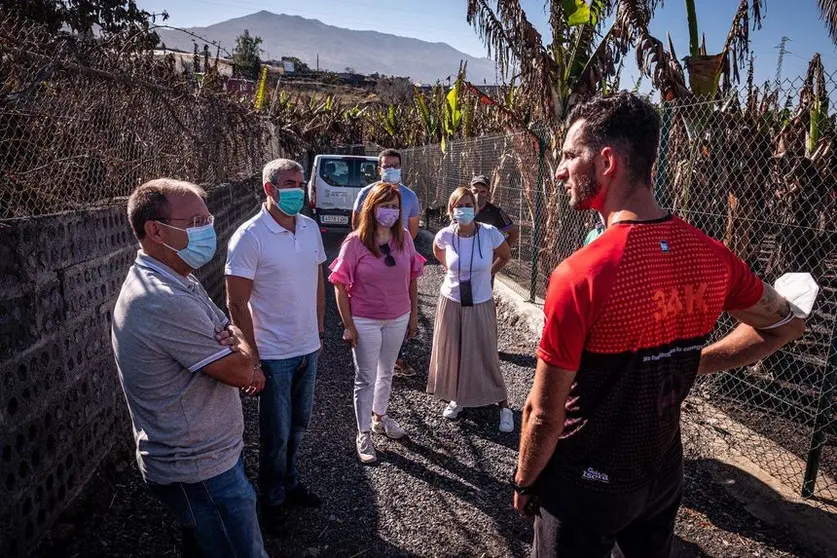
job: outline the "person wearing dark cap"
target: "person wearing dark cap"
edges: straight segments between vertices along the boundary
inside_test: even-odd
[[[470,184],[471,189],[477,200],[478,208],[475,219],[476,222],[493,226],[502,232],[510,248],[514,248],[519,238],[519,228],[503,209],[491,203],[491,195],[490,180],[485,175],[479,175],[472,178]]]

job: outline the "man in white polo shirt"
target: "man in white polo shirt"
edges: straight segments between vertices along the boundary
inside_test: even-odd
[[[185,554],[221,558],[230,556],[266,558],[256,512],[256,495],[245,474],[242,457],[244,424],[238,387],[252,396],[264,386],[264,376],[253,365],[253,352],[246,342],[228,343],[242,335],[213,303],[192,272],[207,263],[215,254],[216,242],[213,220],[203,200],[205,192],[195,184],[160,178],[141,185],[131,194],[127,207],[130,224],[141,247],[120,291],[113,313],[112,342],[119,375],[130,413],[137,448],[136,457],[143,477],[152,492],[177,519],[183,527]]]
[[[283,505],[318,507],[321,500],[299,482],[295,456],[311,418],[318,356],[324,329],[324,281],[321,265],[327,258],[319,228],[313,220],[300,214],[304,197],[303,168],[293,160],[278,159],[265,164],[262,181],[266,200],[258,214],[243,224],[231,237],[225,268],[228,306],[233,323],[239,327],[248,343],[255,348],[256,363],[260,360],[266,381],[259,403],[261,452],[259,480],[264,519],[275,526],[281,522]]]

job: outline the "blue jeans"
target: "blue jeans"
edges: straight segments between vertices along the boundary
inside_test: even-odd
[[[191,554],[208,558],[267,558],[256,512],[256,494],[244,471],[243,458],[240,457],[236,465],[227,471],[202,482],[161,484],[148,482],[149,490],[172,513],[183,528],[185,546]]]
[[[265,388],[259,396],[260,462],[259,481],[263,506],[278,506],[284,503],[287,494],[298,486],[298,473],[295,456],[311,420],[319,351],[310,354],[281,360],[264,360],[261,364],[266,379]]]

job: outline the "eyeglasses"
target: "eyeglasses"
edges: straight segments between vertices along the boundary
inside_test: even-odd
[[[395,164],[388,164],[386,165],[382,164],[381,167],[383,169],[389,169],[393,168],[395,169],[399,169],[401,168],[401,164],[399,163]]]
[[[201,227],[214,224],[214,217],[212,214],[207,216],[197,216],[190,218],[182,218],[154,219],[157,221],[165,223],[172,222],[184,222],[190,224],[185,228]]]
[[[379,246],[379,248],[385,257],[385,264],[389,267],[393,267],[396,265],[396,261],[394,257],[391,253],[390,245],[384,244]]]

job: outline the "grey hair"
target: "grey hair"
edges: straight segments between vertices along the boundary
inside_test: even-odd
[[[281,172],[294,171],[304,172],[302,165],[295,161],[283,158],[279,158],[269,162],[263,167],[262,180],[263,184],[268,183],[275,184],[278,179]]]

